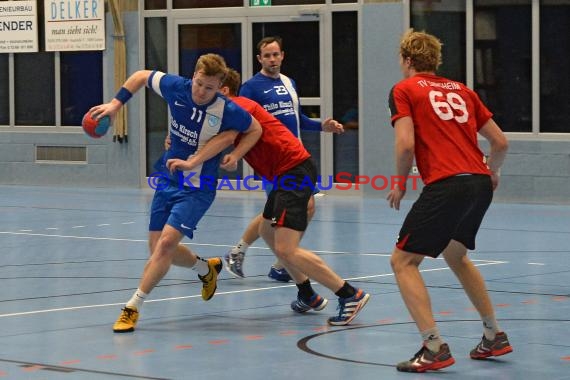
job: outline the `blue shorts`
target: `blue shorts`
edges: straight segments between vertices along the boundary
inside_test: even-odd
[[[190,188],[186,187],[181,190],[178,185],[174,183],[165,189],[156,191],[152,202],[150,214],[149,231],[161,231],[167,223],[191,239],[193,238],[193,232],[200,220],[214,201],[216,192],[195,188]]]

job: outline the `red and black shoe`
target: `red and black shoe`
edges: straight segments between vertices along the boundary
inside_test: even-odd
[[[450,352],[448,344],[443,343],[438,352],[431,351],[424,345],[410,360],[398,363],[396,367],[398,371],[405,372],[414,372],[421,373],[430,370],[438,370],[453,365],[455,361]]]
[[[484,335],[478,345],[470,352],[470,357],[476,360],[485,359],[492,356],[499,356],[507,354],[513,351],[513,349],[508,340],[507,335],[503,332],[498,332],[493,340],[488,340]]]

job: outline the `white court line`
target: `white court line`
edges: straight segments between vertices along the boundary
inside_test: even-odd
[[[84,225],[78,225],[70,227],[73,229],[83,228],[87,227]]]
[[[71,311],[76,310],[117,306],[124,306],[124,302],[119,303],[99,304],[78,306],[36,310],[32,311],[0,314],[0,318],[23,316],[55,312]],[[222,292],[217,292],[216,296],[244,293],[254,292],[277,289],[291,287],[296,287],[295,283],[288,285],[284,285],[247,289]],[[168,301],[188,299],[201,297],[201,295],[191,295],[187,296],[171,297],[167,298],[146,300],[145,303],[162,302]],[[347,278],[344,280],[350,281],[377,278],[391,276],[395,275],[392,273],[382,274]],[[436,268],[421,270],[419,272],[432,272],[446,270],[451,270],[447,267],[442,268]],[[475,264],[475,266],[481,266],[503,264],[508,262],[498,262]]]
[[[543,263],[529,262],[528,265],[535,265],[544,266],[545,264]]]
[[[0,235],[16,235],[33,236],[76,239],[95,240],[99,240],[129,242],[142,242],[147,243],[148,239],[109,238],[111,237],[78,236],[70,235],[49,234],[35,233],[22,232],[0,231]],[[180,244],[187,245],[217,247],[232,247],[235,245],[204,243],[183,243]],[[315,253],[334,254],[355,254],[355,252],[320,250],[310,250]],[[474,262],[478,262],[496,264],[500,264],[509,263],[506,261],[484,260],[480,259],[470,259]],[[392,254],[376,253],[357,253],[358,255],[369,256],[390,257]],[[270,250],[268,247],[257,247],[253,246],[248,249]],[[107,224],[97,225],[100,226],[109,225]],[[437,260],[443,260],[443,258],[437,258]]]
[[[142,242],[146,243],[149,241],[146,239],[138,239],[116,238],[104,237],[84,236],[64,235],[54,234],[32,233],[22,232],[0,231],[0,235],[12,235],[35,236],[43,237],[62,238],[76,239],[95,240],[99,240],[129,242]],[[221,247],[233,247],[234,245],[221,244],[201,243],[180,243],[186,245],[202,246]],[[354,252],[332,251],[312,250],[313,252],[318,253],[341,254],[354,254]],[[250,249],[254,249],[269,250],[269,247],[250,247]]]
[[[104,223],[103,224],[99,224],[97,225],[98,227],[105,226],[110,226],[110,224]]]
[[[12,235],[35,236],[58,238],[64,238],[94,240],[140,242],[146,243],[147,239],[135,239],[117,238],[84,236],[62,235],[35,233],[0,231],[0,235]],[[39,310],[23,312],[0,314],[0,318],[30,315],[53,312],[70,311],[75,310],[117,306],[123,306],[124,302],[119,303],[103,304],[88,305]],[[223,295],[252,292],[291,287],[296,286],[293,284],[290,285],[285,285],[257,288],[234,291],[219,292],[215,295]],[[172,297],[168,298],[149,300],[144,302],[151,303],[194,298],[201,297],[201,295],[192,295],[190,296]],[[359,280],[393,276],[393,273],[347,278],[344,280]],[[479,261],[483,262],[474,266],[481,266],[503,264],[509,263],[505,261],[476,260],[471,261]],[[212,244],[202,243],[184,243],[182,244],[189,245],[221,247],[232,247],[233,245]],[[321,251],[313,250],[313,252],[322,253],[354,254],[354,252],[328,251]],[[437,268],[420,270],[420,272],[431,272],[445,270],[449,270],[448,266],[441,268]],[[389,254],[373,253],[363,253],[359,255],[372,256],[389,257]],[[266,247],[249,247],[252,248],[270,250]]]
[[[507,263],[509,262],[503,261],[490,260],[476,259],[470,258],[472,262],[480,262],[485,263],[500,264]],[[387,257],[391,257],[391,254],[375,253],[358,253],[358,255],[365,256],[372,256]],[[444,260],[444,258],[440,257],[436,258],[426,257],[427,260]],[[354,252],[337,252],[340,253],[350,253],[354,254]],[[312,251],[315,252],[328,252],[326,251]]]

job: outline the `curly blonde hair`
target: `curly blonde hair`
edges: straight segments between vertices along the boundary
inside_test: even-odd
[[[400,54],[403,59],[410,58],[412,67],[418,72],[435,72],[442,63],[442,58],[441,49],[443,45],[439,39],[434,36],[424,32],[417,32],[412,29],[408,29],[401,38],[400,43]]]

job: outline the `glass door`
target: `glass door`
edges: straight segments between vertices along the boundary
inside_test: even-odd
[[[344,124],[346,132],[342,135],[335,135],[310,131],[301,131],[301,139],[317,164],[325,186],[338,172],[349,173],[344,179],[352,180],[359,172],[359,148],[358,111],[361,106],[358,95],[358,14],[356,10],[339,9],[332,12],[324,9],[308,13],[304,8],[296,6],[284,7],[271,6],[263,9],[249,8],[229,12],[222,8],[187,11],[175,9],[166,14],[145,18],[145,63],[147,67],[191,77],[197,57],[202,54],[212,52],[222,55],[230,66],[240,72],[244,81],[256,74],[261,68],[257,58],[257,44],[263,37],[277,35],[282,38],[285,55],[281,71],[296,82],[302,113],[316,119],[332,117]],[[152,164],[162,151],[168,121],[168,111],[163,101],[157,95],[147,92],[145,111],[147,175],[152,172]],[[241,165],[237,173],[225,173],[230,178],[254,174],[246,164]]]
[[[174,31],[172,65],[168,65],[170,71],[186,77],[192,77],[196,61],[199,56],[206,53],[217,53],[224,57],[228,65],[242,74],[242,80],[246,80],[259,71],[260,66],[257,60],[257,44],[263,37],[277,35],[283,39],[285,55],[282,68],[282,72],[293,79],[296,83],[303,114],[318,119],[324,116],[323,89],[321,77],[321,52],[322,48],[321,27],[318,16],[299,16],[294,18],[277,16],[275,17],[241,17],[229,18],[211,17],[195,19],[175,19],[173,25]],[[325,162],[332,161],[332,153],[329,158],[326,153],[333,150],[321,148],[326,145],[332,146],[332,138],[321,133],[310,131],[302,131],[301,136],[303,143],[316,162],[320,173],[328,173],[333,169],[326,170]],[[221,175],[231,179],[242,176],[253,174],[247,164],[240,163],[238,171],[230,173],[222,171]],[[146,145],[156,146],[156,151],[162,148],[163,135],[158,136],[146,136],[154,142]],[[162,110],[161,115],[167,110]],[[157,114],[153,112],[155,119]]]
[[[176,60],[178,73],[183,76],[191,77],[197,57],[206,53],[217,53],[224,57],[228,65],[242,74],[242,79],[246,80],[259,71],[260,66],[257,60],[257,44],[263,37],[277,35],[283,39],[285,55],[281,71],[292,78],[296,82],[303,113],[311,118],[321,118],[320,47],[320,28],[318,18],[308,16],[292,21],[290,17],[284,18],[264,18],[258,22],[256,18],[242,18],[234,20],[204,19],[193,21],[184,20],[176,24],[178,47]],[[321,136],[319,132],[302,131],[301,137],[304,144],[311,154],[320,169],[321,163]],[[252,173],[247,164],[240,163],[238,171],[232,173],[220,172],[233,180],[238,175],[244,176]],[[249,37],[242,38],[245,33],[243,26],[247,19]],[[249,41],[249,46],[242,46],[242,40],[244,45]]]

